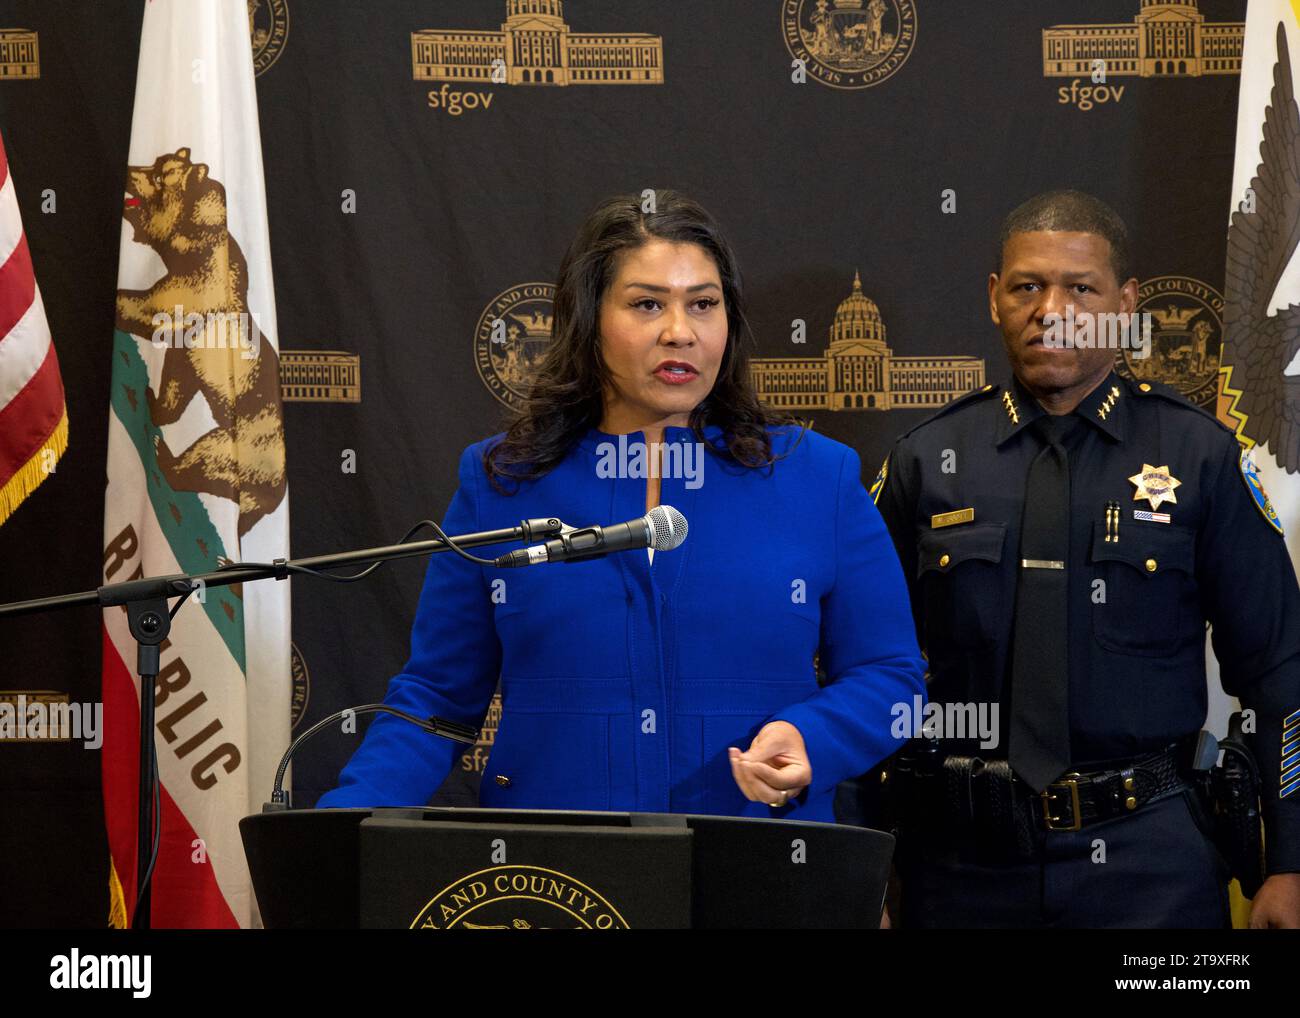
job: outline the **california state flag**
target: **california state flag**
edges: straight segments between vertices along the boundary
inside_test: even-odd
[[[265,562],[288,555],[288,506],[278,370],[277,333],[249,23],[245,0],[147,0],[144,15],[124,201],[113,351],[104,542],[104,583],[177,572],[208,573],[227,560]],[[160,847],[151,883],[152,924],[159,927],[251,926],[257,919],[236,822],[266,799],[290,730],[290,608],[288,583],[268,581],[236,587],[210,587],[181,606],[163,650],[158,681],[155,741],[161,782]],[[135,910],[139,705],[136,651],[123,608],[104,612],[103,692],[106,718],[103,757],[104,798],[111,857],[111,923],[124,926]]]

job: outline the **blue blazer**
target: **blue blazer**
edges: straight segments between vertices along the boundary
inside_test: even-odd
[[[419,715],[437,715],[478,726],[500,677],[504,710],[481,785],[480,802],[486,807],[682,812],[831,821],[834,788],[895,751],[911,728],[892,735],[894,708],[926,694],[906,586],[892,542],[860,478],[860,457],[846,446],[809,431],[796,445],[794,429],[772,429],[774,453],[792,452],[770,469],[745,469],[700,448],[701,474],[662,478],[661,503],[679,508],[689,522],[689,537],[672,552],[625,551],[595,561],[506,569],[476,566],[451,553],[432,555],[414,623],[410,660],[389,685],[385,703]],[[463,451],[458,487],[442,525],[450,535],[515,526],[521,519],[557,516],[573,527],[636,520],[645,513],[646,479],[606,476],[619,437],[592,429],[557,468],[508,497],[491,488],[481,462],[488,439]],[[319,807],[424,805],[441,784],[463,747],[381,714]],[[781,809],[746,800],[732,778],[727,748],[745,748],[763,725],[778,718],[795,726],[804,738],[813,771],[810,789]],[[689,429],[668,427],[665,442],[695,443]],[[828,684],[819,689],[813,662],[818,649]],[[493,558],[511,545],[474,551]]]

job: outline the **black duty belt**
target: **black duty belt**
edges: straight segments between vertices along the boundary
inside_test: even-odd
[[[1188,787],[1186,747],[1179,742],[1160,751],[1109,763],[1094,770],[1069,772],[1038,794],[1015,774],[1006,760],[986,760],[978,757],[930,754],[900,755],[889,775],[895,818],[905,831],[942,830],[967,833],[991,847],[1000,846],[1022,856],[1033,854],[1043,832],[1069,832],[1139,811],[1148,804]]]
[[[1173,745],[1166,750],[1133,760],[1117,768],[1083,773],[1071,772],[1047,786],[1039,796],[1040,815],[1044,828],[1049,831],[1076,831],[1093,824],[1132,813],[1149,803],[1182,789],[1188,784],[1180,771],[1178,748]]]

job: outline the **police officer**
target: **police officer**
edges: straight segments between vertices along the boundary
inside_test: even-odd
[[[1228,925],[1226,865],[1209,838],[1210,808],[1193,789],[1196,736],[1206,716],[1205,627],[1209,623],[1225,691],[1239,698],[1255,730],[1253,748],[1261,776],[1267,875],[1253,902],[1252,926],[1300,927],[1300,800],[1290,748],[1300,736],[1300,592],[1277,519],[1230,431],[1162,383],[1130,381],[1114,373],[1115,343],[1141,342],[1143,335],[1105,327],[1135,310],[1138,283],[1130,274],[1126,228],[1114,211],[1090,195],[1069,191],[1038,195],[1012,212],[1002,226],[1000,268],[988,281],[990,315],[1001,331],[1013,378],[964,396],[898,439],[872,490],[908,577],[919,640],[928,658],[931,738],[915,740],[887,772],[900,812],[899,870],[904,926],[1145,927]],[[971,729],[981,709],[998,723],[982,736]]]

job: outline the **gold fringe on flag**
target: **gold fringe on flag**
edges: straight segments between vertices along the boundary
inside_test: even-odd
[[[1229,885],[1229,899],[1232,922],[1232,927],[1236,929],[1244,929],[1249,928],[1249,919],[1252,906],[1252,900],[1245,898],[1238,881],[1234,878]]]
[[[110,853],[109,878],[110,908],[109,915],[109,928],[125,929],[129,926],[124,892],[116,871],[114,863]]]
[[[65,405],[59,422],[51,434],[32,456],[0,489],[0,524],[4,523],[32,491],[36,489],[52,470],[54,465],[66,450],[68,442],[68,417]],[[53,462],[46,462],[46,457],[51,451],[54,457]]]

